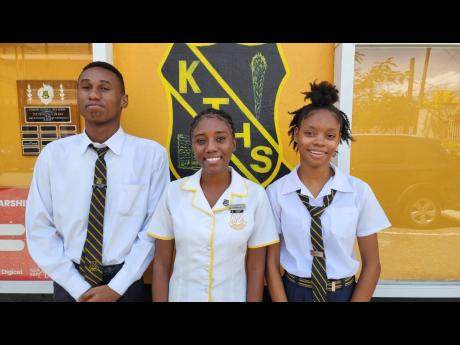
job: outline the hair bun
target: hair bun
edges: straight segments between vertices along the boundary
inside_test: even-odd
[[[313,106],[328,106],[333,104],[338,101],[339,97],[338,95],[339,91],[337,90],[336,86],[332,84],[327,81],[323,81],[318,84],[316,82],[310,83],[311,91],[303,92],[305,96],[304,100],[310,99]]]

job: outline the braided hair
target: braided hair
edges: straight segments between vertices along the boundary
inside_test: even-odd
[[[193,132],[194,130],[197,126],[200,121],[205,118],[217,118],[222,120],[227,123],[231,131],[232,136],[235,138],[235,133],[234,124],[231,116],[227,113],[225,111],[212,108],[208,108],[208,109],[202,111],[194,117],[190,126],[190,137],[193,137]]]
[[[340,142],[345,141],[348,145],[349,142],[354,140],[351,134],[350,122],[346,114],[332,104],[339,100],[338,94],[339,92],[336,87],[336,86],[326,81],[323,81],[318,84],[316,82],[310,83],[311,90],[306,92],[301,93],[305,95],[304,101],[310,99],[311,103],[295,111],[288,113],[294,116],[290,123],[288,133],[291,138],[290,143],[297,152],[298,150],[298,146],[294,139],[295,129],[300,127],[302,121],[315,112],[320,109],[326,109],[336,116],[340,124]]]

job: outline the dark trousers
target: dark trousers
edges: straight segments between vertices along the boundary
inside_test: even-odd
[[[151,288],[144,283],[142,278],[134,282],[126,291],[117,302],[151,302],[152,300]],[[61,286],[55,282],[53,282],[54,291],[53,298],[55,302],[75,302],[75,299]],[[115,275],[116,275],[123,265],[117,265],[104,267],[103,272],[103,281],[101,285],[107,285]],[[76,263],[75,265],[78,270],[78,266]]]
[[[313,298],[312,289],[300,286],[288,279],[286,274],[283,276],[283,282],[288,301],[291,302],[313,302]],[[327,292],[327,302],[350,302],[356,284],[354,281],[353,284],[344,287],[333,292]]]

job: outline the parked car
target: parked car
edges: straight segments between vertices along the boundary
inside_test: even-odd
[[[439,140],[406,135],[373,135],[355,135],[356,142],[352,143],[351,158],[351,174],[369,183],[393,225],[423,229],[434,227],[439,224],[442,209],[460,210],[460,161],[444,149]]]

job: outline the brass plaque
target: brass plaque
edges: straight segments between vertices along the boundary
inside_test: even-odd
[[[75,134],[80,133],[79,111],[77,105],[76,95],[77,91],[77,81],[73,80],[18,80],[17,84],[21,137],[22,155],[38,155],[43,148],[45,146],[52,141]]]

